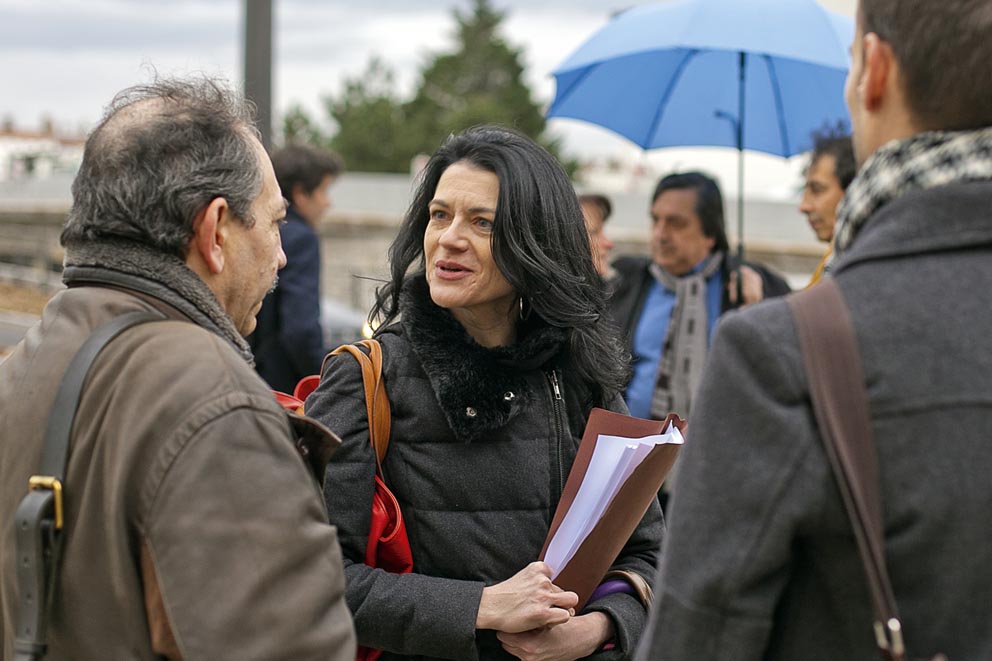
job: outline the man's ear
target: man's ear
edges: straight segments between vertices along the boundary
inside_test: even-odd
[[[299,200],[307,197],[309,194],[302,183],[297,182],[288,193],[288,200],[290,204],[297,205]]]
[[[895,59],[891,45],[873,32],[863,36],[862,53],[864,60],[861,79],[859,83],[861,94],[866,110],[877,111],[886,99],[886,95],[894,91],[893,85],[897,83],[894,69]]]
[[[227,237],[230,212],[227,201],[221,197],[216,197],[195,217],[193,226],[194,234],[191,244],[189,257],[201,263],[210,274],[218,274],[222,272],[225,263],[224,248]]]

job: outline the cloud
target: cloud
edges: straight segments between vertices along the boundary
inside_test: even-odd
[[[217,41],[235,43],[236,34],[230,31],[239,25],[240,3],[228,0],[221,2],[201,2],[183,1],[171,3],[123,2],[116,0],[33,2],[7,0],[0,4],[0,52],[33,52],[39,49],[70,54],[93,52],[186,52],[196,49],[209,53],[215,50]]]
[[[238,0],[187,0],[175,2],[131,2],[124,0],[64,0],[40,3],[32,0],[0,0],[0,88],[15,93],[0,96],[0,116],[12,116],[20,125],[37,126],[43,116],[54,117],[57,125],[70,129],[92,126],[117,90],[151,79],[153,70],[162,76],[204,72],[239,83],[241,76],[242,2]],[[338,92],[346,79],[362,75],[371,57],[377,56],[395,72],[400,96],[413,93],[421,67],[436,53],[451,51],[455,26],[452,11],[470,12],[471,0],[371,0],[353,3],[328,3],[321,0],[276,0],[273,5],[274,53],[273,92],[276,117],[297,103],[325,126],[328,121],[322,98]],[[549,72],[591,32],[605,23],[611,12],[630,3],[615,3],[610,0],[544,0],[538,5],[526,0],[493,0],[498,9],[507,13],[501,30],[505,41],[522,50],[526,79],[539,103],[549,103],[555,87]],[[624,142],[595,128],[582,137],[578,151],[601,142],[607,151]],[[560,131],[553,121],[552,129],[566,137],[576,130],[566,124]]]
[[[150,66],[163,76],[202,72],[241,82],[242,0],[175,0],[167,2],[116,0],[0,0],[0,117],[9,116],[25,127],[36,126],[45,114],[64,127],[89,126],[99,118],[103,108],[119,89],[151,79]],[[326,118],[321,99],[340,90],[344,80],[361,75],[371,57],[376,55],[395,71],[401,95],[411,94],[420,69],[433,53],[450,51],[455,24],[451,10],[470,11],[472,0],[364,0],[353,2],[327,2],[323,0],[274,0],[274,109],[277,116],[297,102],[319,119]],[[539,103],[549,103],[555,88],[549,72],[616,11],[651,0],[491,0],[507,17],[501,32],[508,43],[522,49],[527,81]],[[551,129],[565,138],[571,153],[632,153],[629,143],[600,129],[565,120],[551,120]],[[833,9],[853,8],[855,0],[824,0]]]

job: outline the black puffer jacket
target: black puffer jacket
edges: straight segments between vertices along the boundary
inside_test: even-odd
[[[381,332],[385,383],[392,409],[392,436],[384,467],[386,480],[400,502],[408,528],[415,565],[413,575],[392,575],[363,565],[373,490],[374,456],[369,444],[361,374],[356,361],[345,354],[326,361],[320,387],[307,402],[307,411],[339,434],[344,442],[328,467],[325,492],[331,522],[337,525],[346,563],[347,599],[355,617],[360,643],[400,655],[464,659],[508,658],[492,631],[476,631],[474,626],[483,587],[505,580],[537,558],[578,446],[590,407],[601,404],[571,375],[562,355],[564,332],[533,321],[519,329],[520,341],[511,347],[487,349],[475,344],[448,312],[432,304],[422,277],[409,284],[402,299],[402,321]],[[598,601],[591,609],[604,611],[615,620],[618,647],[597,656],[606,659],[629,656],[642,629],[646,613],[631,595],[615,594]],[[651,580],[664,525],[656,504],[646,515],[614,567],[634,570]],[[608,408],[624,410],[619,397]]]

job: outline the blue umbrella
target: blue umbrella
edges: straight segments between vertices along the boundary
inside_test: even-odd
[[[739,151],[738,248],[742,247],[743,151],[749,149],[787,157],[809,149],[813,130],[849,121],[842,94],[854,29],[852,19],[829,11],[812,0],[673,0],[663,3],[636,7],[620,14],[593,35],[553,72],[558,90],[546,116],[579,119],[610,129],[645,149],[673,146],[722,146],[735,148]]]

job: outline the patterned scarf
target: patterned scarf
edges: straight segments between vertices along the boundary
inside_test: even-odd
[[[867,160],[847,190],[839,208],[834,253],[840,254],[850,247],[856,235],[875,212],[889,202],[911,191],[928,189],[950,184],[992,180],[992,126],[976,130],[925,132],[904,140],[892,141],[884,145]]]
[[[688,419],[691,398],[701,377],[707,349],[709,323],[706,304],[706,282],[719,268],[723,261],[724,253],[717,251],[709,255],[697,272],[681,277],[672,276],[653,262],[650,267],[652,275],[667,289],[676,293],[676,301],[666,333],[649,415],[655,419],[663,419],[672,411]]]

